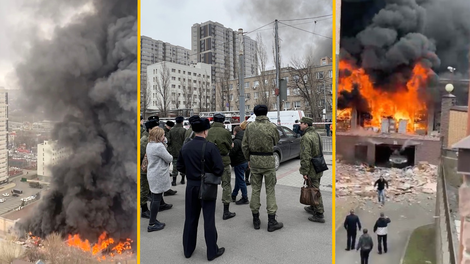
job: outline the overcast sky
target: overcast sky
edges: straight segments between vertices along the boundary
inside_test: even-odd
[[[284,20],[308,18],[328,15],[332,15],[332,0],[292,0],[288,1],[282,0],[242,0],[238,1],[224,0],[200,0],[196,1],[184,0],[173,1],[161,0],[141,0],[141,34],[159,40],[191,49],[191,26],[195,23],[202,23],[209,20],[220,23],[234,30],[241,28],[246,32],[252,31],[277,19]],[[317,58],[327,56],[332,57],[332,40],[283,25],[279,23],[279,34],[281,41],[281,60],[282,66],[286,66],[293,57],[302,58],[310,54]],[[315,24],[314,19],[293,21],[285,21],[284,23],[331,38],[333,18],[330,16],[326,18],[319,18]],[[253,39],[257,39],[257,32],[261,33],[269,59],[269,65],[273,66],[272,53],[274,36],[272,24],[248,35]]]

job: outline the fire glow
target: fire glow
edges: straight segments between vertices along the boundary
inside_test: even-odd
[[[340,71],[349,71],[350,75],[344,76],[344,74],[340,74],[338,85],[338,95],[343,91],[351,92],[356,85],[361,96],[367,102],[371,118],[364,123],[365,128],[372,127],[381,128],[382,118],[392,117],[397,123],[401,120],[408,120],[407,127],[407,132],[413,133],[419,130],[426,129],[426,122],[419,122],[423,120],[423,113],[427,112],[426,99],[422,92],[426,86],[431,70],[418,63],[414,66],[411,78],[404,84],[400,87],[396,87],[393,92],[387,91],[378,87],[374,87],[370,77],[364,69],[357,67],[346,61],[340,61],[339,68]],[[345,121],[351,120],[352,108],[347,108],[343,109],[338,109],[338,120]]]
[[[131,244],[133,241],[129,238],[124,242],[116,242],[113,238],[109,238],[106,231],[99,236],[98,242],[93,245],[87,240],[82,240],[78,234],[68,236],[67,244],[69,246],[78,248],[85,252],[90,252],[101,260],[106,260],[105,253],[112,257],[122,254],[126,252],[130,254],[132,249]]]

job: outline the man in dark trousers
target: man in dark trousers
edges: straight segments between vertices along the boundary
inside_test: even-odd
[[[355,248],[356,237],[357,233],[357,229],[361,230],[361,224],[358,216],[354,214],[354,210],[350,210],[350,214],[346,217],[344,224],[344,227],[347,231],[347,244],[346,251],[349,251],[350,249],[354,250]]]
[[[368,233],[368,231],[367,229],[363,229],[363,235],[361,236],[357,245],[357,250],[359,251],[360,249],[361,263],[362,264],[368,264],[368,260],[370,252],[373,248],[373,240]]]
[[[383,212],[380,212],[380,217],[376,222],[374,226],[374,231],[377,235],[378,241],[378,253],[382,255],[382,244],[383,242],[383,247],[384,253],[387,253],[388,247],[387,249],[387,244],[388,224],[392,221],[387,217],[385,216]]]
[[[176,186],[176,182],[178,173],[176,166],[177,160],[181,149],[185,140],[185,136],[186,130],[183,126],[184,117],[180,116],[175,119],[176,125],[169,131],[167,141],[168,139],[168,148],[169,152],[173,157],[173,169],[171,175],[173,177],[172,186]],[[185,183],[185,177],[184,173],[180,173],[182,178],[180,183],[183,184]]]
[[[383,206],[385,202],[385,195],[384,193],[385,185],[388,190],[388,182],[382,177],[384,176],[380,176],[380,178],[374,183],[374,187],[377,186],[378,198],[379,203],[382,203]]]
[[[235,174],[235,185],[232,194],[232,200],[236,200],[237,195],[240,190],[242,194],[242,198],[238,201],[236,201],[236,205],[249,204],[249,200],[248,200],[246,183],[244,180],[244,175],[246,170],[248,166],[248,162],[246,160],[242,151],[241,146],[244,134],[243,130],[240,126],[236,126],[234,130],[234,136],[233,143],[234,145],[230,153],[231,165],[233,166]]]
[[[222,176],[224,169],[222,158],[218,149],[213,143],[206,141],[207,134],[210,127],[209,119],[196,117],[192,119],[191,126],[196,135],[194,139],[184,145],[179,154],[177,165],[178,171],[186,174],[187,180],[185,199],[185,221],[183,235],[183,242],[184,254],[186,258],[190,258],[196,248],[198,225],[201,209],[203,210],[204,225],[204,233],[207,250],[207,258],[210,261],[222,255],[225,250],[222,246],[220,249],[217,244],[217,232],[215,224],[215,218],[216,200],[208,201],[199,199],[199,193],[201,184],[202,164],[202,159],[204,156],[204,171],[212,173],[218,176]],[[204,142],[206,143],[204,155],[202,152]]]

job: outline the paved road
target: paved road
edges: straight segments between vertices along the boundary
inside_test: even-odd
[[[428,195],[422,195],[413,204],[405,203],[400,203],[390,202],[386,203],[384,207],[380,208],[376,203],[370,202],[361,209],[356,210],[356,213],[359,217],[363,228],[367,228],[374,240],[374,248],[370,255],[369,263],[392,264],[399,264],[404,254],[408,239],[412,232],[418,227],[432,223],[434,222],[435,199],[428,199]],[[377,252],[377,237],[373,232],[373,227],[376,221],[379,216],[380,212],[384,212],[386,216],[390,217],[392,223],[389,225],[388,246],[389,250],[387,254],[379,255]],[[343,264],[360,263],[360,257],[358,251],[345,251],[346,245],[346,232],[342,225],[336,233],[336,264]],[[362,230],[358,235],[358,240]]]
[[[325,224],[314,223],[307,220],[309,216],[303,209],[303,205],[299,204],[300,187],[303,182],[298,172],[300,161],[296,159],[281,164],[281,166],[277,172],[278,182],[276,189],[277,202],[279,207],[277,220],[284,223],[284,228],[271,233],[267,232],[267,220],[264,185],[261,194],[261,208],[260,212],[261,230],[253,230],[251,211],[248,205],[239,205],[231,204],[231,211],[236,212],[237,216],[228,220],[222,220],[223,207],[221,203],[216,204],[216,225],[219,237],[218,246],[227,248],[225,254],[213,262],[218,263],[228,263],[232,264],[243,263],[305,263],[330,264],[332,260],[331,256],[332,244],[332,220],[331,209],[327,209],[325,216],[327,221]],[[159,213],[158,219],[166,224],[165,230],[149,233],[146,230],[149,220],[141,218],[141,263],[156,263],[157,258],[159,263],[207,263],[206,250],[203,232],[203,224],[202,215],[199,223],[198,238],[196,250],[190,260],[184,257],[182,249],[182,236],[184,221],[184,193],[185,185],[178,184],[174,189],[178,191],[177,195],[165,198],[166,202],[171,203],[175,206],[170,210]],[[331,192],[327,191],[332,185],[331,170],[322,178],[324,207],[331,208],[332,204]],[[251,196],[251,187],[249,186],[247,195]],[[234,183],[234,175],[232,171],[232,188]],[[219,202],[221,195],[221,189],[219,189]]]
[[[15,184],[16,185],[9,185],[5,188],[0,189],[0,198],[6,198],[6,201],[4,203],[0,203],[0,215],[2,215],[14,209],[19,207],[21,204],[21,198],[25,198],[32,195],[37,193],[42,190],[31,188],[29,187],[29,183],[25,182],[21,182],[21,176],[17,176],[19,177],[13,177],[11,181],[11,182]],[[18,197],[14,197],[10,195],[9,197],[3,197],[3,195],[2,194],[7,192],[11,194],[11,189],[14,189],[13,188],[22,190],[24,192]]]

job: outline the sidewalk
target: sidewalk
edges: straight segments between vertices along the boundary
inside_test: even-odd
[[[382,209],[376,203],[368,202],[363,208],[357,209],[355,213],[359,216],[363,228],[367,228],[374,241],[374,248],[370,254],[369,263],[394,264],[399,264],[405,252],[408,240],[414,229],[420,226],[432,223],[434,223],[435,199],[428,199],[428,195],[421,195],[414,204],[388,202]],[[343,264],[360,263],[360,256],[358,251],[345,251],[346,245],[346,231],[342,226],[337,230],[336,237],[336,264]],[[379,216],[380,212],[384,212],[392,221],[389,225],[388,246],[388,254],[378,255],[377,235],[372,231],[375,223]],[[357,233],[356,244],[362,232],[362,230]]]

